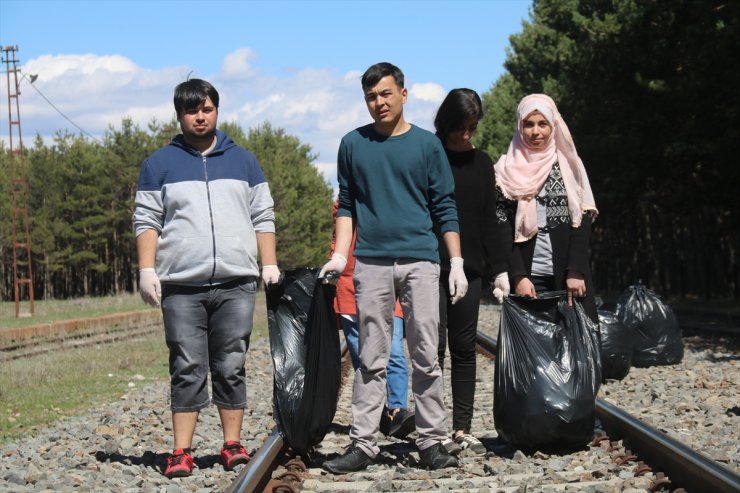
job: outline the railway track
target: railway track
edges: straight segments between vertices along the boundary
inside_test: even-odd
[[[675,365],[634,369],[622,380],[604,383],[598,396],[633,415],[663,433],[709,457],[708,467],[725,464],[724,478],[708,479],[711,472],[699,471],[702,481],[697,489],[681,476],[684,469],[689,476],[694,465],[656,463],[654,454],[628,432],[620,432],[602,418],[605,436],[599,436],[594,444],[579,451],[556,453],[522,453],[497,438],[492,412],[493,366],[483,352],[478,356],[478,377],[472,430],[489,449],[484,457],[461,453],[459,468],[428,472],[418,467],[418,453],[412,442],[381,438],[379,460],[365,471],[341,476],[329,475],[320,466],[348,445],[350,384],[343,386],[332,429],[310,457],[304,457],[301,464],[272,429],[272,364],[266,339],[254,340],[249,350],[249,405],[245,417],[243,441],[254,457],[252,463],[233,472],[223,470],[218,459],[221,430],[217,411],[212,405],[202,411],[194,444],[197,467],[191,477],[171,481],[161,476],[167,454],[171,449],[171,429],[166,382],[138,383],[122,399],[30,434],[0,448],[0,493],[15,493],[36,491],[83,492],[120,491],[201,493],[207,491],[266,491],[262,483],[282,484],[277,491],[410,491],[525,492],[574,491],[639,493],[655,490],[699,492],[736,491],[740,462],[740,417],[737,398],[740,392],[740,350],[737,339],[723,335],[684,337],[686,352],[683,362]],[[485,334],[495,335],[499,314],[499,307],[483,304],[478,328]],[[449,379],[445,375],[445,390],[450,410]],[[674,453],[683,461],[684,451],[678,447]],[[152,324],[161,331],[159,320]],[[109,321],[103,325],[122,325]],[[37,343],[43,334],[35,334]]]
[[[161,331],[161,316],[159,312],[143,311],[116,314],[95,318],[65,321],[51,324],[44,324],[14,329],[3,329],[0,333],[0,362],[41,355],[53,351],[73,349],[136,339]]]
[[[740,478],[734,472],[648,425],[613,404],[597,398],[596,409],[599,428],[586,453],[587,459],[574,458],[573,454],[549,455],[538,452],[527,455],[509,448],[504,442],[489,438],[494,430],[484,430],[489,436],[481,435],[490,452],[483,458],[460,455],[461,468],[427,472],[416,469],[418,457],[413,443],[395,441],[381,442],[381,457],[368,470],[348,475],[334,476],[318,468],[311,468],[298,458],[291,458],[288,445],[276,429],[227,489],[226,493],[269,492],[438,491],[483,491],[513,493],[539,491],[619,491],[631,488],[635,491],[651,491],[740,493]],[[343,435],[342,443],[349,443],[344,431],[339,433],[330,433],[318,449],[313,462],[320,464],[322,459],[342,451],[335,442],[338,435]],[[521,462],[538,462],[544,465],[538,473],[523,469],[520,473],[500,474],[497,463],[506,460]],[[481,373],[492,373],[492,359],[495,352],[496,340],[480,332],[478,338],[479,349],[490,366]],[[352,382],[345,377],[339,408],[349,406]],[[558,463],[581,461],[584,465],[572,469],[546,467]],[[479,398],[492,399],[492,395],[478,392]]]

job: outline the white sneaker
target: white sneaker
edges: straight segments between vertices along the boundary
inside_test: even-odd
[[[450,437],[445,437],[440,443],[446,449],[448,453],[452,455],[456,455],[462,451],[462,446]]]
[[[474,436],[468,433],[464,433],[457,436],[454,441],[460,448],[462,450],[468,449],[477,455],[481,455],[485,454],[487,450],[483,443]]]

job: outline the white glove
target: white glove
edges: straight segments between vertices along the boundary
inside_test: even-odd
[[[468,282],[464,273],[463,266],[463,258],[459,257],[454,257],[450,259],[451,268],[449,278],[449,289],[451,297],[451,303],[454,304],[465,296],[468,288]]]
[[[493,295],[499,303],[503,303],[503,298],[508,296],[510,293],[510,284],[508,274],[506,271],[497,275],[494,281]]]
[[[262,268],[262,279],[265,285],[276,284],[279,282],[280,276],[280,272],[277,265],[264,265]]]
[[[343,256],[335,252],[332,256],[330,260],[324,265],[320,271],[319,275],[319,279],[323,279],[322,283],[336,284],[338,279],[338,278],[329,279],[324,277],[326,273],[333,272],[342,273],[346,267],[347,263],[347,259]]]
[[[142,300],[146,303],[155,307],[159,307],[161,299],[161,286],[160,281],[156,273],[154,268],[142,268],[139,272],[139,289]]]

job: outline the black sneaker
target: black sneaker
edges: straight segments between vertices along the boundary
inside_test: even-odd
[[[391,419],[389,416],[389,409],[384,406],[381,417],[379,425],[379,429],[381,433],[386,436],[390,436]]]
[[[444,446],[441,443],[437,443],[431,447],[420,451],[420,462],[423,467],[427,469],[438,469],[450,467],[458,467],[458,462],[456,458],[448,453]]]
[[[370,457],[358,447],[352,445],[346,453],[329,461],[323,462],[323,468],[334,474],[344,474],[357,471],[364,469],[373,462],[372,458]]]
[[[391,419],[388,435],[398,439],[404,439],[408,435],[415,430],[415,415],[413,411],[408,411],[405,409],[399,409]]]

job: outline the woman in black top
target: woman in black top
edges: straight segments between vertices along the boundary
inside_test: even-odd
[[[466,448],[480,454],[485,453],[485,447],[471,432],[476,375],[476,360],[475,343],[483,275],[487,272],[497,279],[495,283],[501,293],[508,294],[507,254],[511,249],[511,229],[509,224],[496,222],[496,203],[495,180],[491,158],[485,152],[475,148],[470,140],[475,133],[479,122],[483,115],[481,100],[475,91],[461,88],[450,91],[438,110],[435,120],[436,133],[444,145],[455,181],[455,193],[465,274],[469,284],[466,296],[455,304],[451,304],[448,287],[449,259],[443,240],[439,237],[439,248],[441,260],[440,291],[439,363],[443,366],[446,344],[449,345],[451,361],[451,387],[453,399],[453,435],[442,442],[451,454]]]

